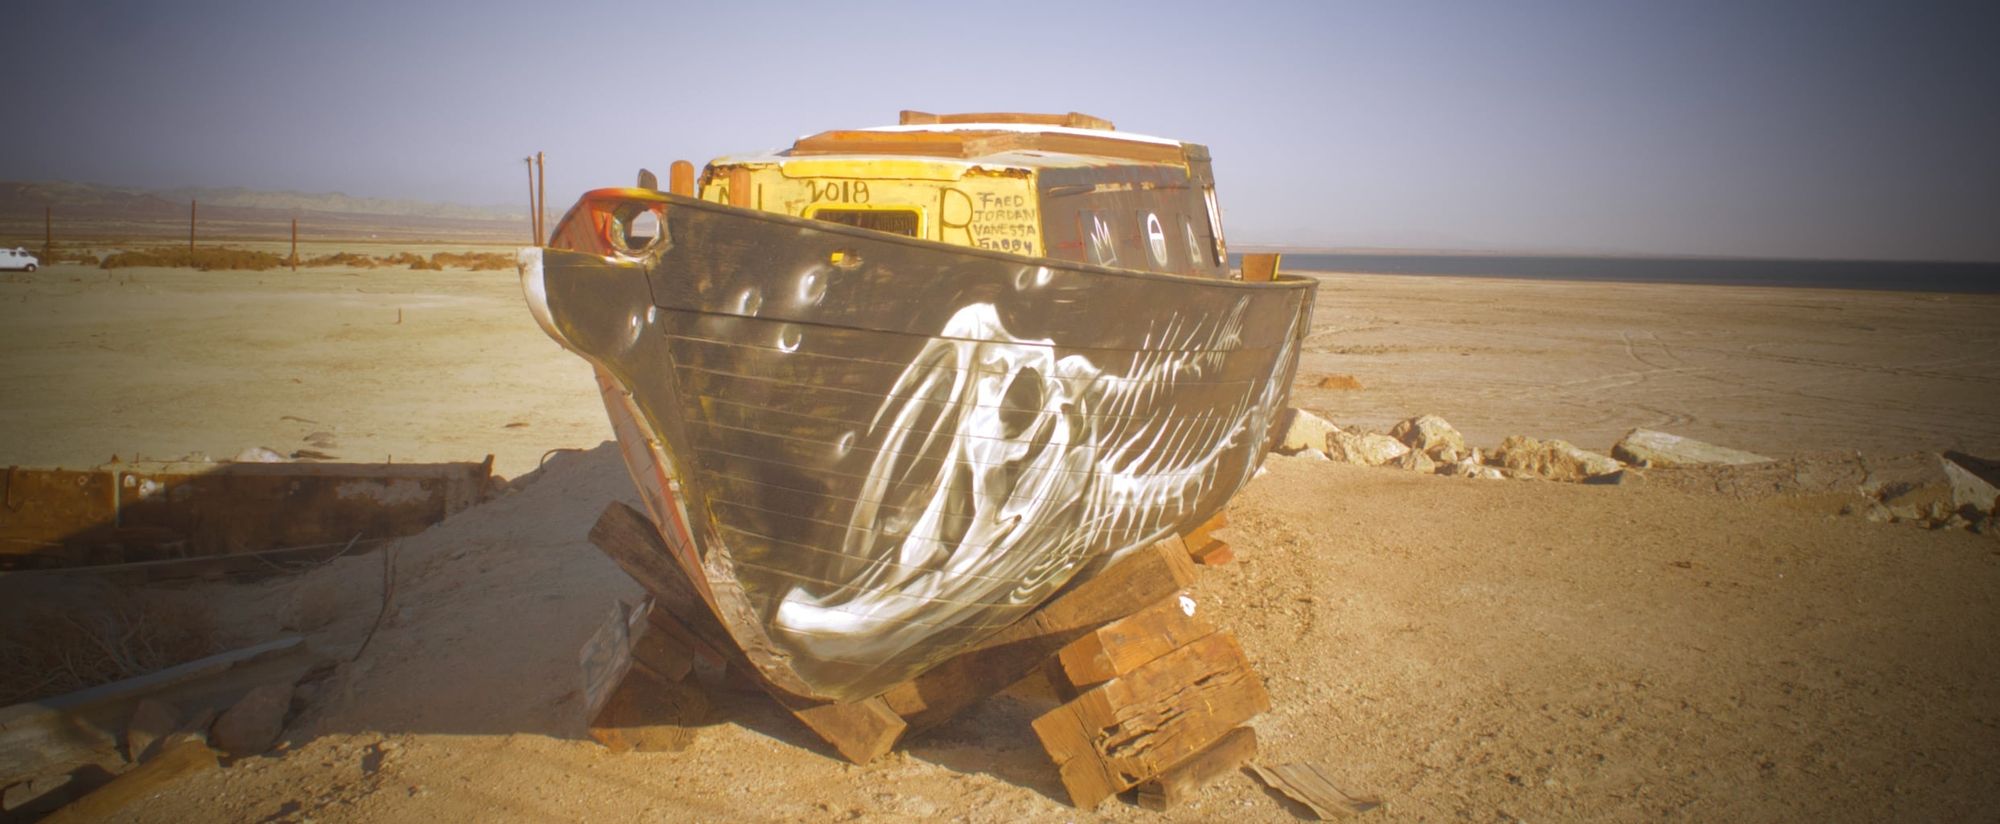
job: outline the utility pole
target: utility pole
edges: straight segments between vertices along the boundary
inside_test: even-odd
[[[544,157],[541,151],[536,152],[537,190],[536,217],[537,227],[537,246],[544,245],[546,238],[546,195]]]
[[[190,224],[188,250],[190,267],[195,267],[196,220],[198,208],[198,202],[191,198],[190,207]]]
[[[291,270],[296,273],[298,269],[299,256],[298,253],[298,221],[295,216],[291,221]]]
[[[523,159],[527,167],[529,194],[529,210],[531,241],[533,245],[540,246],[540,223],[536,213],[535,179],[534,172],[534,161],[532,157],[528,157]]]

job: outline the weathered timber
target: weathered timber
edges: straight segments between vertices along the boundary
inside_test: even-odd
[[[642,634],[632,648],[633,666],[643,668],[653,675],[668,681],[683,681],[692,669],[695,654],[690,647],[652,625],[642,628]]]
[[[1224,510],[1186,534],[1183,538],[1190,554],[1198,564],[1208,566],[1219,565],[1233,559],[1233,553],[1225,542],[1214,536],[1215,531],[1227,526],[1227,514]]]
[[[893,711],[880,697],[854,702],[834,702],[815,704],[786,703],[792,714],[854,764],[865,764],[888,752],[899,739],[907,727],[905,720]]]
[[[1200,752],[1168,769],[1162,774],[1141,784],[1138,789],[1137,802],[1143,808],[1156,811],[1164,811],[1178,805],[1199,792],[1210,783],[1233,770],[1255,756],[1257,748],[1255,731],[1248,727],[1237,727]]]
[[[1194,562],[1202,566],[1219,566],[1233,561],[1234,557],[1233,550],[1228,544],[1218,541],[1211,544],[1193,555]]]
[[[672,681],[656,677],[643,666],[635,666],[625,676],[590,723],[588,730],[590,736],[614,752],[676,752],[686,749],[694,740],[697,726],[704,721],[710,706],[705,693],[690,680]]]
[[[1032,726],[1056,766],[1075,806],[1090,810],[1105,798],[1159,775],[1205,748],[1248,718],[1269,709],[1269,697],[1230,634],[1217,631],[1037,717]]]
[[[1057,653],[1052,671],[1063,676],[1060,685],[1075,693],[1120,676],[1213,632],[1213,627],[1195,615],[1195,601],[1183,593],[1178,593],[1084,635],[1064,647]]]
[[[1137,550],[1089,579],[1077,585],[967,653],[961,654],[882,694],[889,707],[909,722],[912,731],[928,730],[1034,671],[1042,662],[1070,641],[1177,591],[1193,582],[1196,570],[1177,537]]]
[[[79,799],[61,808],[42,821],[52,824],[106,820],[133,803],[145,798],[166,784],[181,777],[217,767],[219,763],[218,754],[201,741],[189,739],[177,742],[163,749],[160,753]]]
[[[589,539],[655,598],[655,608],[664,611],[696,640],[718,652],[735,648],[734,641],[715,616],[684,570],[677,565],[652,521],[626,504],[614,502],[608,504],[590,531]]]
[[[655,598],[655,610],[648,622],[683,642],[699,655],[717,657],[720,664],[754,675],[759,672],[677,565],[652,521],[623,503],[609,503],[590,533],[590,539]],[[866,763],[891,749],[907,725],[877,697],[857,702],[820,702],[798,697],[760,680],[760,686],[791,714],[854,763]]]
[[[484,499],[490,485],[492,457],[480,462],[425,464],[295,463],[176,463],[119,464],[87,471],[10,467],[0,470],[0,492],[8,505],[0,510],[0,569],[26,570],[137,562],[339,544],[360,532],[372,538],[410,536]]]
[[[0,786],[46,769],[93,762],[99,753],[115,752],[123,730],[141,699],[151,697],[195,712],[227,706],[253,686],[280,681],[294,683],[317,662],[300,637],[292,636],[190,662],[149,674],[51,698],[0,708]]]
[[[632,647],[636,638],[635,625],[644,626],[645,614],[652,609],[651,600],[641,602],[636,610],[622,602],[614,603],[606,619],[588,639],[580,650],[578,659],[585,718],[594,718],[609,699],[617,685],[623,681],[633,662]]]
[[[1340,815],[1352,815],[1366,812],[1381,805],[1380,799],[1372,796],[1354,797],[1339,789],[1315,766],[1303,763],[1290,763],[1269,767],[1251,761],[1249,765],[1255,775],[1267,785],[1310,808],[1322,820],[1329,820]]]

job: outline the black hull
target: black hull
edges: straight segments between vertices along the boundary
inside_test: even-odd
[[[1313,282],[1289,279],[1260,284],[1133,272],[975,250],[636,190],[589,194],[557,230],[553,249],[524,252],[523,283],[546,331],[595,365],[632,471],[663,534],[737,641],[773,685],[809,697],[846,700],[872,695],[968,648],[1125,551],[1191,528],[1218,512],[1259,466],[1288,393],[1314,294]],[[638,208],[662,213],[663,237],[641,250],[616,240]]]

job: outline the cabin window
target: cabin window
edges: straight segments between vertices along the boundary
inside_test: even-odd
[[[816,208],[808,211],[807,217],[861,228],[913,237],[921,237],[921,215],[918,209],[891,208],[875,209],[845,208]]]

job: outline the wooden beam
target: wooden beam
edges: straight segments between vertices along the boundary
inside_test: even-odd
[[[614,752],[676,752],[686,749],[694,740],[697,728],[705,719],[710,706],[705,693],[691,680],[673,681],[659,678],[642,666],[634,666],[589,724],[588,735]]]
[[[1062,648],[1056,655],[1052,672],[1062,675],[1059,685],[1069,694],[1075,694],[1101,683],[1129,673],[1150,662],[1213,632],[1215,628],[1196,616],[1196,602],[1184,593],[1178,593],[1130,615],[1086,634]]]
[[[107,820],[130,805],[151,795],[165,785],[179,778],[217,767],[219,762],[217,753],[200,740],[186,739],[169,746],[153,757],[79,799],[61,808],[42,821],[53,824]]]
[[[1135,551],[1092,577],[1076,585],[975,648],[883,693],[882,698],[917,731],[932,728],[968,707],[996,693],[1036,670],[1043,661],[1074,639],[1174,593],[1193,582],[1196,571],[1181,542],[1176,537]]]
[[[1161,775],[1139,785],[1137,796],[1138,805],[1148,810],[1165,811],[1182,803],[1218,778],[1231,772],[1255,756],[1257,747],[1255,731],[1248,727],[1237,727],[1200,752],[1165,771]]]
[[[1032,726],[1057,768],[1074,805],[1090,810],[1105,798],[1157,776],[1208,747],[1239,724],[1270,708],[1269,697],[1230,634],[1217,631],[1037,717]]]
[[[878,697],[856,702],[842,702],[787,705],[793,715],[850,761],[857,764],[865,764],[887,753],[899,739],[907,727],[906,722]]]
[[[656,608],[648,621],[665,636],[680,641],[710,665],[722,664],[751,675],[765,692],[850,761],[865,763],[888,751],[900,737],[907,724],[878,698],[857,702],[823,702],[802,698],[770,685],[715,616],[671,554],[651,520],[621,502],[608,505],[590,532],[590,539],[655,598]]]

